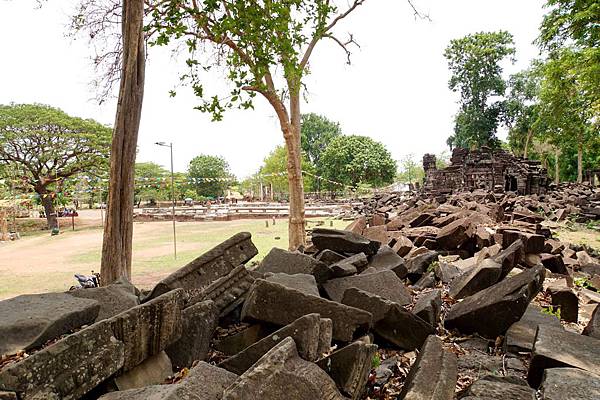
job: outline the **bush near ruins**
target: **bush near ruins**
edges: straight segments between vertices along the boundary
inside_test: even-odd
[[[338,136],[332,140],[323,153],[322,158],[323,175],[327,179],[355,188],[360,184],[367,184],[378,187],[393,183],[397,169],[396,161],[392,159],[391,155],[384,145],[365,136],[353,135],[349,136]],[[331,190],[339,189],[339,186],[326,182],[325,185]]]

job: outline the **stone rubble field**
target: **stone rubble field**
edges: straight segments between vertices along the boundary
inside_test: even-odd
[[[471,399],[591,400],[600,398],[600,260],[594,250],[561,242],[553,231],[560,221],[585,222],[600,219],[600,191],[584,185],[562,185],[544,195],[519,196],[478,190],[456,194],[395,193],[378,195],[359,209],[360,215],[344,230],[314,228],[309,246],[295,253],[275,248],[258,264],[251,261],[258,252],[247,232],[237,234],[159,282],[151,291],[142,293],[125,280],[102,288],[22,296],[0,302],[0,399],[204,400],[237,399]]]

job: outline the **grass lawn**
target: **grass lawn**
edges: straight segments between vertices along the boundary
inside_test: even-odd
[[[177,223],[177,260],[173,258],[172,227],[171,222],[157,222],[135,223],[134,228],[133,257],[133,281],[138,287],[150,288],[159,280],[238,232],[250,232],[260,254],[252,261],[260,261],[272,247],[287,248],[288,236],[288,227],[287,220],[277,220],[274,226],[270,220],[268,228],[265,224],[265,220],[239,220],[227,222],[193,222]],[[0,298],[6,298],[26,293],[37,293],[47,291],[64,291],[75,283],[73,273],[89,274],[92,270],[99,271],[102,239],[102,228],[86,228],[74,232],[66,230],[59,236],[51,237],[46,234],[25,237],[15,242],[5,243],[0,246]],[[309,220],[309,228],[315,227],[317,222],[322,222],[324,226],[340,229],[348,225],[347,221],[318,218]]]
[[[585,245],[597,250],[600,251],[600,234],[598,230],[592,229],[582,224],[576,224],[569,226],[562,224],[555,234],[557,240],[575,244]]]

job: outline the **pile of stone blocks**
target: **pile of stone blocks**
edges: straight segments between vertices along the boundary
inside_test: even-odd
[[[574,266],[565,266],[564,276],[547,269],[538,253],[566,250],[543,236],[515,226],[479,231],[493,218],[484,212],[439,205],[440,209],[396,218],[357,219],[345,230],[314,228],[310,245],[301,252],[273,248],[260,263],[250,267],[249,261],[258,254],[249,234],[241,232],[168,276],[143,296],[126,281],[96,289],[22,296],[0,302],[0,399],[86,399],[121,400],[154,399],[216,400],[223,399],[362,399],[391,394],[401,399],[507,398],[534,399],[536,390],[553,400],[574,392],[583,399],[598,398],[600,348],[598,308],[591,314],[583,334],[565,329],[559,320],[541,311],[540,297],[572,312],[572,295],[581,300],[583,293],[567,284]],[[596,258],[580,253],[578,259],[591,265]],[[598,304],[591,289],[589,304]],[[480,378],[465,383],[466,376]],[[492,371],[505,371],[497,377]]]

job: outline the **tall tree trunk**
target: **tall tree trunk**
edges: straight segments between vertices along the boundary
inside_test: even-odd
[[[555,149],[555,183],[558,185],[560,181],[560,167],[559,163],[560,159],[559,160],[560,155],[560,151],[559,149]]]
[[[523,156],[524,159],[527,159],[528,155],[528,151],[532,135],[533,131],[532,129],[528,129],[526,136],[526,139],[524,147]]]
[[[51,230],[58,228],[58,223],[57,216],[52,197],[52,193],[44,188],[39,188],[41,189],[36,189],[36,192],[40,197],[42,205],[43,205],[46,217],[48,229]]]
[[[290,105],[291,117],[288,132],[284,134],[287,150],[288,161],[287,165],[290,199],[289,230],[289,246],[290,250],[295,250],[300,246],[305,244],[305,212],[304,193],[301,160],[301,129],[300,98],[299,88],[294,90],[290,84]]]
[[[122,10],[123,54],[120,87],[111,151],[109,192],[106,222],[104,232],[102,252],[101,273],[102,284],[107,285],[122,277],[131,279],[134,185],[134,168],[144,89],[145,57],[143,26],[144,0],[123,0]]]
[[[583,146],[581,142],[581,140],[578,144],[578,150],[577,157],[578,155],[577,174],[577,182],[580,183],[583,181]]]

